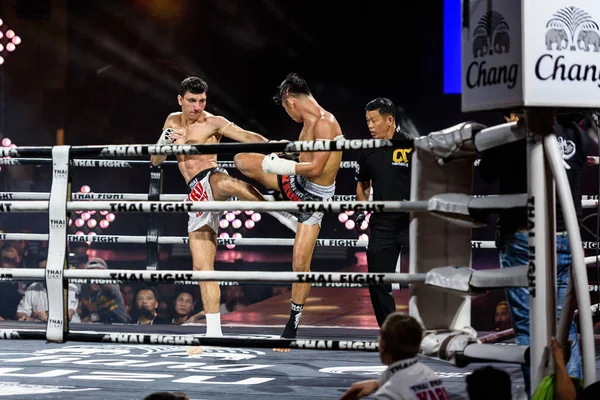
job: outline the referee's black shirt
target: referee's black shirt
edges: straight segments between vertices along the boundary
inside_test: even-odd
[[[355,177],[357,182],[365,182],[372,181],[373,201],[387,201],[410,200],[411,176],[411,164],[413,151],[412,147],[398,148],[363,149],[358,152],[356,173]],[[372,229],[397,231],[407,229],[409,225],[409,212],[391,213],[372,213],[369,224]],[[392,139],[407,139],[404,133],[397,129]]]

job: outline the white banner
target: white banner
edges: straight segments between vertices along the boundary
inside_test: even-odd
[[[48,245],[49,249],[46,270],[46,284],[48,295],[48,303],[47,340],[53,342],[62,342],[64,338],[64,333],[67,329],[65,319],[63,271],[66,267],[67,247],[67,214],[66,209],[69,179],[69,146],[56,146],[52,148],[53,168],[53,177],[49,202],[49,240]]]
[[[487,0],[463,0],[470,2],[469,27],[463,27],[462,54],[462,110],[466,112],[471,111],[513,107],[521,105],[523,100],[522,83],[521,50],[521,0],[506,0],[490,2]],[[494,7],[488,8],[489,2]]]
[[[524,97],[526,106],[588,107],[600,108],[600,0],[579,0],[575,1],[557,0],[528,0],[523,2],[524,19],[527,23],[523,26],[524,60]]]

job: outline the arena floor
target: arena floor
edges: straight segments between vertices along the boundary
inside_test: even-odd
[[[15,399],[142,399],[154,391],[182,391],[192,399],[337,399],[356,381],[374,378],[384,369],[379,361],[377,353],[348,351],[293,350],[289,353],[277,353],[267,349],[204,347],[205,351],[201,356],[191,356],[186,353],[186,347],[178,346],[76,343],[50,344],[36,340],[2,340],[0,344],[0,395]],[[452,399],[465,399],[465,376],[480,365],[474,364],[461,370],[443,362],[422,358],[444,381]],[[302,329],[303,338],[319,338],[371,340],[378,334],[376,330],[339,328],[315,328]],[[225,335],[271,338],[277,338],[280,328],[224,326]],[[154,326],[151,333],[196,333],[205,327]],[[150,332],[144,326],[112,326],[102,325],[102,332]],[[30,329],[44,331],[44,325],[2,322],[0,329]],[[523,385],[519,365],[499,365],[511,374],[514,385]],[[71,331],[90,330],[90,325],[73,324]]]

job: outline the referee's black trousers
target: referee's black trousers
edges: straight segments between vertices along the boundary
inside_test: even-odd
[[[368,273],[395,273],[396,267],[401,250],[408,252],[409,238],[409,230],[407,226],[407,229],[401,230],[388,230],[372,229],[371,232],[367,251]],[[383,285],[370,285],[369,289],[371,301],[378,324],[381,327],[387,316],[391,313],[396,311],[396,307],[391,284]]]

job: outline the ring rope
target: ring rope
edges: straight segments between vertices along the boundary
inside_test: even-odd
[[[71,196],[72,201],[118,200],[131,201],[148,201],[148,195],[141,193],[74,193]],[[50,194],[41,192],[0,192],[0,200],[48,200]],[[582,195],[582,208],[596,208],[598,205],[597,195]],[[188,198],[186,194],[161,194],[159,198],[162,201],[169,201],[171,202],[184,201]],[[335,195],[331,198],[333,202],[356,202],[356,195]],[[272,195],[264,195],[265,199],[270,200],[276,200]]]
[[[141,193],[72,193],[71,200],[114,200],[137,201],[148,201],[148,195]],[[50,193],[38,192],[0,192],[0,200],[49,200]],[[185,201],[187,198],[187,194],[160,194],[160,201]],[[331,201],[356,201],[356,195],[334,195]],[[275,197],[271,195],[262,195],[266,200],[275,201]]]
[[[113,243],[130,244],[146,244],[147,236],[123,235],[77,235],[69,234],[66,239],[70,242]],[[217,245],[256,246],[294,246],[294,238],[217,238]],[[316,241],[316,247],[366,247],[370,241],[367,240],[336,238],[323,238]],[[45,241],[49,239],[47,234],[16,233],[0,233],[0,240],[9,240]],[[156,239],[158,244],[188,244],[188,236],[160,236]],[[495,249],[496,246],[494,241],[471,241],[472,249]],[[584,249],[594,249],[600,246],[600,242],[588,241],[583,241],[582,245]]]
[[[340,213],[349,211],[360,212],[375,212],[379,213],[394,212],[427,212],[430,208],[430,201],[381,201],[377,202],[361,201],[305,201],[301,202],[281,201],[217,201],[195,202],[143,201],[122,201],[118,202],[102,201],[79,201],[66,202],[66,211],[96,211],[152,213],[156,212],[167,213],[199,212],[252,211],[263,211],[270,212],[274,211],[294,213],[301,212],[317,212]],[[0,201],[0,212],[48,212],[49,205],[48,201],[33,200],[33,201],[18,200],[13,202]],[[591,208],[597,206],[599,200],[584,200],[585,208]],[[435,199],[432,199],[433,203],[433,209],[435,209]]]
[[[66,211],[99,211],[122,212],[155,212],[174,213],[207,211],[211,212],[228,211],[266,211],[301,212],[337,212],[356,211],[379,212],[427,212],[429,208],[429,201],[397,201],[375,202],[364,201],[346,202],[311,201],[300,202],[280,201],[224,201],[189,202],[131,201],[119,202],[97,201],[72,201],[66,203]],[[0,201],[0,212],[41,212],[48,211],[49,205],[47,201],[20,201],[10,202]]]
[[[174,283],[178,281],[222,281],[296,283],[313,283],[311,282],[386,284],[399,283],[403,284],[416,283],[425,283],[426,273],[413,274],[405,273],[365,273],[351,272],[347,273],[335,272],[292,272],[268,271],[268,274],[263,271],[192,271],[170,270],[101,270],[79,269],[65,269],[62,275],[62,279],[95,279],[163,283]],[[3,280],[17,279],[24,279],[31,280],[47,278],[52,272],[34,268],[24,269],[2,269],[0,276]]]
[[[137,332],[101,332],[79,331],[70,331],[64,335],[66,340],[74,342],[132,344],[154,344],[192,346],[210,346],[244,348],[281,348],[319,350],[378,352],[378,342],[372,341],[323,339],[276,339],[233,337],[207,337],[194,335],[144,334]],[[44,330],[32,329],[0,329],[0,335],[3,339],[24,340],[46,340],[46,334]]]
[[[76,159],[72,160],[72,167],[104,168],[121,168],[148,167],[150,161],[142,160],[121,160]],[[0,158],[0,165],[31,165],[52,164],[52,158],[35,158],[13,157]],[[340,169],[355,169],[357,166],[357,161],[341,161]],[[587,166],[600,165],[600,157],[596,156],[587,156]],[[235,169],[234,161],[218,161],[219,167]],[[175,160],[166,160],[160,165],[176,165],[179,163]],[[476,159],[474,163],[476,167],[480,164],[481,159]]]
[[[76,159],[72,161],[72,167],[105,168],[123,168],[144,167],[148,167],[151,162],[144,160],[120,160]],[[31,165],[52,164],[52,158],[20,158],[0,158],[0,165]],[[340,165],[340,169],[355,169],[357,165],[357,161],[342,161]],[[224,168],[235,169],[234,161],[217,161],[218,165]],[[167,160],[160,165],[176,165],[179,163],[174,160]]]
[[[337,141],[325,140],[278,142],[256,143],[244,143],[236,142],[232,143],[168,145],[150,144],[122,145],[62,146],[69,149],[69,157],[76,158],[93,156],[106,157],[119,157],[124,156],[131,157],[157,155],[186,155],[217,154],[289,152],[287,153],[309,152],[336,151],[357,151],[363,149],[389,148],[413,146],[413,140],[409,139],[342,139]],[[52,152],[52,147],[33,147],[0,148],[0,157],[49,157]]]

